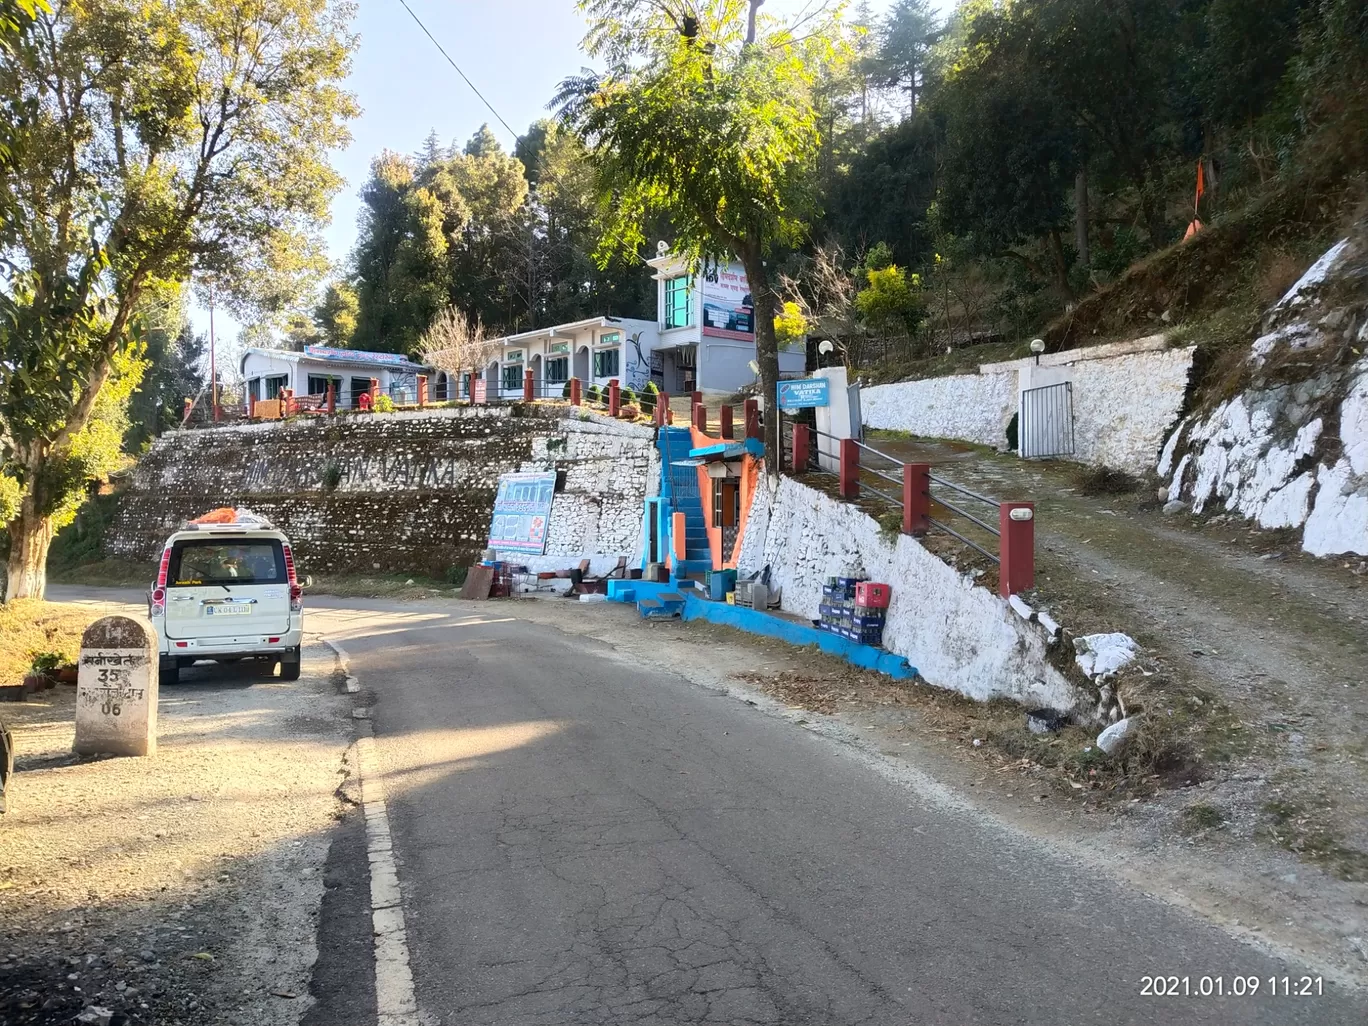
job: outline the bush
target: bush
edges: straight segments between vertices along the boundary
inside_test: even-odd
[[[567,380],[564,384],[561,395],[562,398],[569,399],[571,395],[571,380]]]
[[[389,413],[395,411],[395,404],[393,398],[386,394],[381,394],[376,398],[373,408],[374,412],[379,413]]]
[[[604,401],[603,390],[596,384],[591,384],[584,393],[585,401],[593,403],[600,403]]]
[[[631,388],[620,389],[619,398],[620,405],[637,405],[639,401],[638,394]]]
[[[450,566],[445,573],[446,582],[456,587],[460,587],[464,584],[468,574],[469,568],[465,566]]]

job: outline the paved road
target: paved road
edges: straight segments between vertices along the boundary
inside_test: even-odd
[[[1328,983],[1323,997],[1270,997],[1268,977],[1297,972],[1193,918],[1128,891],[966,811],[945,807],[886,777],[852,750],[663,670],[641,666],[592,640],[510,618],[507,605],[488,612],[346,617],[351,667],[374,697],[373,724],[386,780],[419,1007],[442,1025],[647,1023],[911,1024],[1260,1023],[1368,1023],[1368,1004]],[[1142,976],[1165,975],[1261,978],[1260,996],[1237,999],[1141,996]],[[317,611],[312,629],[342,628],[341,613]]]

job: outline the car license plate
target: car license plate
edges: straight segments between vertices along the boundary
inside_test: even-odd
[[[226,603],[214,605],[206,605],[205,610],[205,616],[246,615],[251,613],[251,606],[246,603]]]

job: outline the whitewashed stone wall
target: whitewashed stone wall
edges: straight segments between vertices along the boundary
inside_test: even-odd
[[[883,646],[907,658],[929,683],[981,700],[1002,696],[1027,704],[1071,711],[1092,701],[1047,661],[1047,639],[1040,628],[1021,619],[1004,601],[943,562],[910,536],[887,537],[869,515],[789,478],[782,478],[775,493],[758,495],[750,511],[739,562],[743,576],[770,565],[772,585],[782,588],[782,607],[789,612],[816,619],[824,581],[859,566],[874,579],[892,584],[892,598]]]
[[[1075,420],[1075,460],[1091,465],[1113,467],[1138,475],[1152,471],[1164,440],[1178,420],[1186,395],[1196,345],[1099,359],[1085,360],[1073,365],[1073,400]]]
[[[557,430],[533,438],[532,452],[519,471],[566,470],[565,488],[557,493],[553,502],[545,556],[529,561],[525,556],[509,557],[539,568],[561,568],[588,556],[594,571],[612,567],[620,555],[627,555],[629,566],[639,566],[644,550],[644,501],[659,492],[660,466],[653,428],[620,422],[586,412],[581,420],[568,417],[560,422]]]
[[[866,427],[897,430],[924,437],[956,439],[1000,448],[1006,445],[1006,427],[1016,409],[1017,383],[1015,372],[951,376],[871,386],[861,390],[860,400],[862,421]]]
[[[1368,232],[1363,227],[1328,251],[1270,312],[1263,334],[1250,345],[1253,386],[1201,417],[1185,419],[1167,440],[1158,465],[1159,477],[1168,482],[1171,497],[1190,500],[1195,513],[1218,504],[1267,528],[1301,528],[1303,550],[1315,555],[1368,554],[1368,356],[1344,366],[1299,353],[1304,350],[1337,351],[1345,343],[1362,353],[1368,346],[1368,299],[1360,283],[1356,292],[1342,288],[1343,282],[1361,282],[1368,273]],[[1269,361],[1290,354],[1308,371],[1301,381],[1262,381],[1261,370]]]
[[[1002,448],[1006,446],[1006,427],[1018,408],[1019,388],[1030,387],[1029,376],[1045,371],[1049,381],[1072,381],[1076,461],[1144,474],[1152,470],[1165,437],[1177,420],[1185,400],[1195,346],[1169,348],[1163,335],[1046,355],[1038,364],[1032,359],[982,365],[977,375],[959,375],[873,386],[862,391],[861,404],[865,427],[901,430],[924,437],[949,438]]]

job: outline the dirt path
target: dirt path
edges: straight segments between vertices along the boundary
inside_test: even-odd
[[[1162,513],[1154,494],[1084,496],[1076,485],[1077,468],[1054,462],[1028,462],[954,443],[916,441],[880,436],[871,444],[901,459],[932,461],[934,474],[1001,498],[1031,498],[1037,502],[1037,601],[1075,633],[1121,629],[1144,644],[1157,669],[1228,702],[1249,731],[1230,775],[1242,785],[1226,796],[1232,823],[1306,853],[1351,879],[1368,879],[1368,695],[1368,564],[1359,557],[1317,560],[1298,552],[1295,541],[1279,533],[1251,530],[1241,518]]]
[[[309,645],[302,679],[291,683],[236,667],[196,667],[160,696],[159,750],[155,758],[79,759],[72,755],[75,687],[61,687],[2,708],[16,739],[17,769],[9,810],[0,824],[0,1020],[7,1024],[57,1024],[101,1008],[125,1023],[245,1023],[292,1026],[308,1004],[323,871],[351,738],[350,705],[330,681],[334,661],[328,649]],[[92,615],[121,609],[113,603],[91,602]]]

